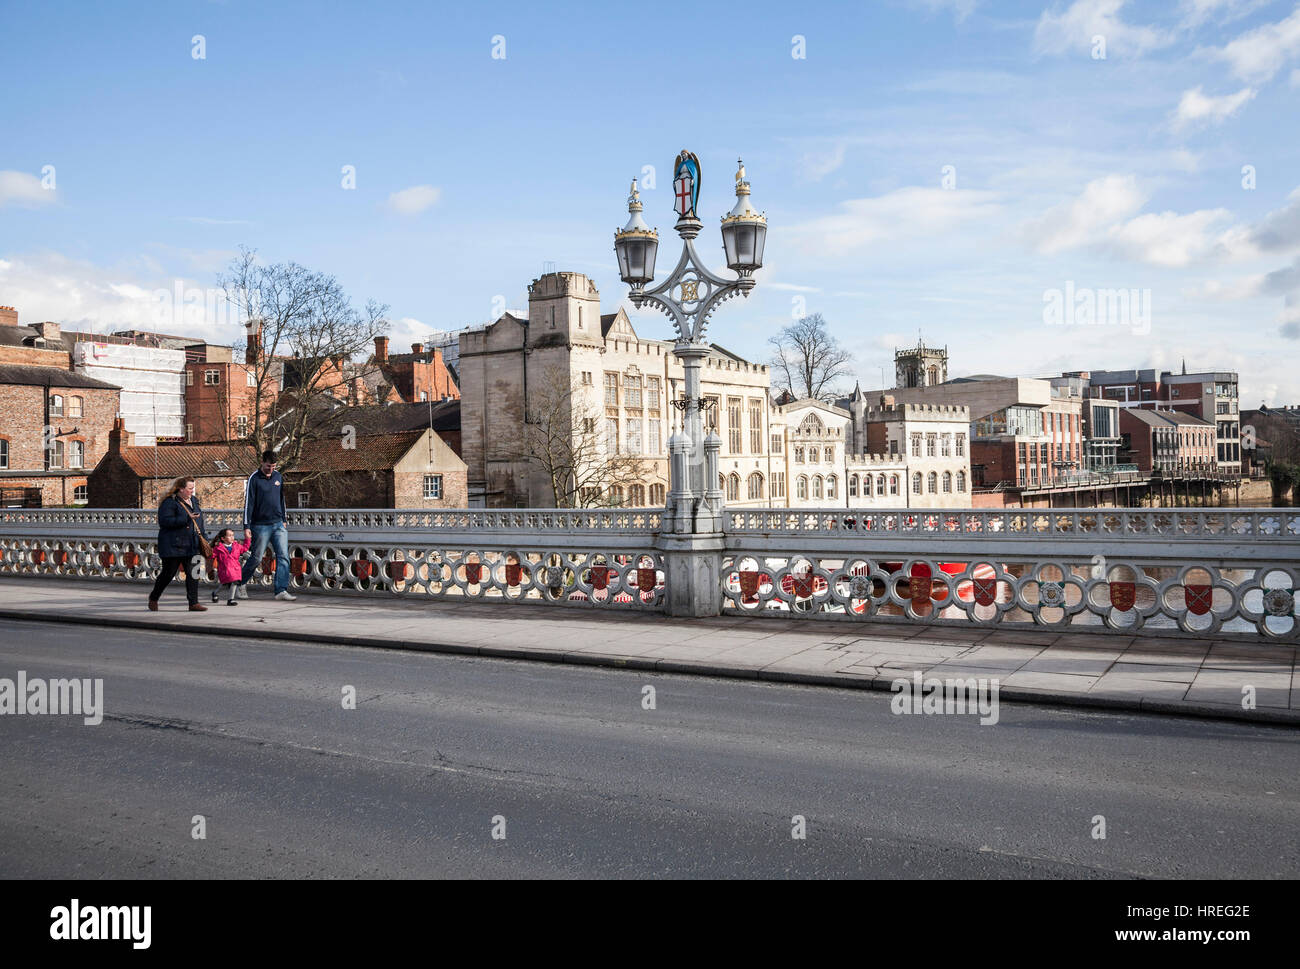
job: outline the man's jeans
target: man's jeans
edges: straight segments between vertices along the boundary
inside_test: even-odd
[[[290,569],[288,546],[287,526],[282,522],[277,524],[259,525],[255,524],[251,526],[253,538],[249,557],[244,564],[241,577],[241,582],[246,583],[260,565],[269,541],[276,559],[276,567],[274,581],[274,589],[277,594],[288,589]]]

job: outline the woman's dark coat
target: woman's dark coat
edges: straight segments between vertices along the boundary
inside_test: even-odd
[[[201,551],[194,525],[178,497],[173,495],[165,498],[159,506],[158,519],[160,529],[158,539],[158,555],[163,558],[178,557],[189,559]],[[190,498],[190,508],[198,522],[198,529],[206,536],[202,511],[196,494]]]

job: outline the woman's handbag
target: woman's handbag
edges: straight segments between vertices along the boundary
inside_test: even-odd
[[[212,559],[213,555],[212,547],[205,537],[199,529],[197,519],[185,504],[178,499],[178,503],[190,518],[194,526],[199,543],[202,556],[206,559]]]

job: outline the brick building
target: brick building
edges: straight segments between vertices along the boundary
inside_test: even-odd
[[[252,432],[259,390],[255,367],[234,360],[231,347],[205,346],[203,358],[185,363],[185,438],[191,442],[213,442],[245,439]],[[263,422],[271,415],[278,392],[278,382],[272,377],[263,382],[261,412]]]
[[[467,467],[446,442],[427,427],[403,432],[356,436],[347,448],[344,437],[308,442],[295,466],[285,471],[286,502],[289,507],[384,508],[435,509],[466,507],[468,498]]]
[[[89,503],[91,507],[156,508],[177,476],[194,476],[200,502],[205,509],[242,508],[245,479],[260,465],[251,446],[236,442],[196,444],[164,444],[146,447],[136,446],[133,433],[124,429],[119,421],[109,434],[107,451],[89,476]]]
[[[45,506],[83,504],[88,500],[87,475],[108,447],[108,438],[119,408],[119,391],[116,386],[55,367],[0,364],[0,484],[6,503],[38,504]]]
[[[389,338],[375,337],[375,351],[363,366],[364,381],[371,397],[376,403],[404,402],[413,403],[459,399],[460,391],[443,357],[442,351],[432,344],[413,344],[409,354],[390,354],[388,348]]]

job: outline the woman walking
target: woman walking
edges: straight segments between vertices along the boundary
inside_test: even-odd
[[[162,559],[162,565],[148,602],[150,611],[157,611],[159,597],[181,567],[185,569],[185,585],[190,611],[206,611],[207,607],[198,602],[198,570],[192,563],[194,556],[202,554],[206,541],[203,523],[203,515],[195,491],[195,479],[187,477],[176,478],[158,509],[159,534],[158,541],[158,553]]]

